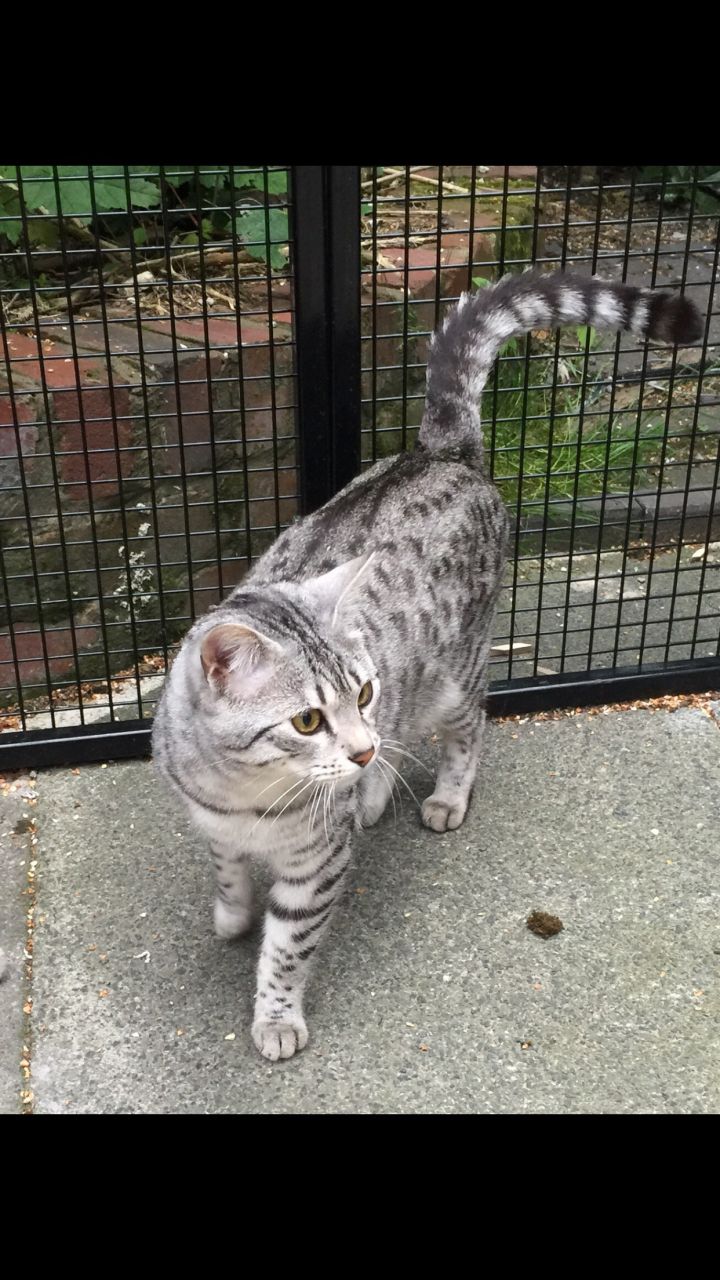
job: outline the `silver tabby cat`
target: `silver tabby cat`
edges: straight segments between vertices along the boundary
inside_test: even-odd
[[[288,528],[230,597],[193,625],[166,681],[153,730],[154,759],[188,806],[192,820],[208,840],[217,876],[214,927],[222,939],[244,933],[253,919],[250,861],[263,858],[274,878],[265,916],[251,1036],[266,1059],[289,1058],[308,1041],[302,1001],[312,958],[322,940],[349,867],[354,830],[377,822],[390,799],[392,779],[406,745],[432,731],[441,737],[442,749],[435,787],[422,806],[422,821],[436,832],[457,828],[465,817],[478,763],[494,612],[506,558],[508,521],[500,496],[483,471],[479,397],[500,348],[511,336],[578,323],[673,343],[689,343],[700,334],[700,315],[685,298],[571,275],[530,273],[506,276],[494,287],[462,297],[432,341],[425,412],[415,452],[380,461],[322,508]]]

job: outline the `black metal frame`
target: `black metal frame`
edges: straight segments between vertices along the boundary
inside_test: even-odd
[[[379,401],[375,329],[370,338],[362,335],[361,290],[364,272],[361,268],[361,169],[356,166],[293,166],[290,204],[292,263],[289,273],[294,283],[294,329],[297,424],[297,458],[301,511],[306,513],[318,508],[357,474],[362,464],[362,407],[372,404],[372,457],[376,456],[376,408]],[[571,706],[580,707],[622,700],[720,688],[720,657],[702,657],[642,665],[638,670],[615,665],[586,671],[562,671],[550,676],[519,674],[511,643],[507,664],[508,678],[491,684],[488,699],[489,714],[499,716]],[[0,734],[0,768],[41,767],[96,760],[129,758],[149,753],[151,725],[147,718]],[[405,415],[410,401],[418,399],[408,391],[410,201],[411,197],[410,168],[406,166],[406,190],[398,203],[404,215],[405,288],[402,317],[403,364],[399,367],[403,387],[397,398],[403,407],[403,421],[397,430],[405,446],[409,432]],[[206,275],[200,229],[200,285],[203,301],[204,348],[207,368],[213,494],[206,507],[214,513],[218,566],[221,562],[219,523],[220,498],[215,467],[216,432],[212,401],[211,344],[208,326]],[[274,530],[280,528],[278,440],[276,416],[276,352],[271,332],[269,353],[273,462],[276,486]],[[435,324],[449,298],[441,298],[440,274],[443,171],[440,166],[437,202],[437,254],[434,309]],[[180,473],[188,568],[191,560],[189,524],[190,516],[181,412],[178,416]],[[21,423],[15,403],[5,321],[0,310],[15,437],[19,456]],[[600,175],[597,181],[598,204],[594,224],[594,248],[585,258],[595,269],[598,258],[602,198],[607,186]],[[363,342],[372,344],[371,395],[363,401],[361,351]],[[506,252],[505,221],[510,191],[507,167],[502,190],[502,224],[498,268],[502,271]],[[122,478],[121,456],[125,450],[119,441],[114,393],[110,376],[112,448]],[[469,275],[476,261],[473,249],[476,202],[487,195],[476,187],[477,167],[473,167]],[[533,381],[534,357],[528,348],[522,359],[525,370],[524,413]],[[177,355],[176,314],[169,283],[175,384],[181,384]],[[571,181],[568,174],[560,263],[564,262],[567,246]],[[529,261],[536,258],[540,175],[539,170],[534,192],[533,242]],[[60,536],[69,608],[73,610],[67,548],[61,519]],[[639,183],[632,177],[623,270],[627,270],[633,202]],[[694,212],[694,194],[685,247],[682,285],[686,284]],[[242,352],[240,320],[237,316],[241,411],[245,412]],[[135,636],[136,626],[129,560],[126,564],[130,621]],[[553,554],[542,541],[539,611],[542,607],[543,569]],[[73,363],[77,374],[83,357],[79,352],[74,324],[71,331]],[[143,259],[131,241],[129,254],[133,275],[143,266]],[[603,630],[595,623],[599,572],[596,568],[590,631]],[[678,593],[679,552],[671,586],[672,620]],[[526,445],[524,423],[520,435],[520,477],[524,474],[522,458],[536,446]],[[598,538],[611,525],[602,495]],[[554,424],[559,351],[556,344],[551,419]],[[509,612],[511,642],[518,617],[524,612],[514,601]],[[51,682],[42,616],[38,617],[49,689]],[[50,453],[55,491],[59,493],[57,462],[50,434]],[[652,543],[658,543],[659,501],[652,516]],[[113,711],[110,659],[106,646],[107,681],[111,715]],[[372,314],[377,306],[377,270],[372,268]],[[710,316],[718,314],[709,310],[702,347],[703,360],[708,349]],[[33,322],[40,333],[42,322],[32,288]],[[373,207],[378,207],[378,181],[376,169],[371,183]],[[39,580],[31,537],[29,544],[38,601]],[[61,241],[62,263],[66,268],[74,251]],[[84,475],[91,490],[87,445],[83,443]],[[236,259],[229,287],[238,295],[239,277]],[[688,481],[680,521],[681,539],[686,520]],[[148,411],[148,388],[143,373],[142,392],[145,415]],[[576,523],[577,501],[571,514],[570,541],[572,546]],[[104,341],[109,352],[108,321],[103,302]],[[636,446],[631,471],[630,500],[635,488]],[[647,602],[642,627],[641,651],[649,622]],[[135,282],[133,303],[139,318],[141,297]],[[622,518],[628,538],[631,520],[630,504]],[[375,260],[378,247],[377,225],[373,224],[372,247]],[[101,568],[96,541],[94,570],[99,583]],[[11,628],[14,664],[20,689],[19,665]],[[657,271],[660,252],[659,238],[654,253],[653,280]],[[49,391],[43,379],[42,392],[49,420]],[[164,227],[171,224],[164,196],[162,214]],[[548,516],[549,486],[542,505],[545,524]],[[575,498],[580,464],[580,447],[578,443],[575,477]],[[53,184],[59,207],[61,194],[56,170]],[[78,408],[83,440],[86,432],[81,401]],[[31,520],[27,492],[23,490],[28,528]],[[676,376],[674,354],[670,364],[670,387]],[[91,497],[89,514],[95,539],[95,516]],[[199,175],[196,169],[197,211],[200,215]],[[246,490],[251,471],[243,455]],[[154,529],[159,566],[161,535]],[[568,572],[565,610],[570,604],[570,576]],[[6,568],[0,558],[3,585],[7,594]],[[619,345],[615,350],[614,380],[618,373]],[[138,318],[138,343],[142,357],[143,337]],[[690,438],[694,440],[697,427],[697,404]],[[581,386],[586,386],[588,345]],[[719,456],[712,496],[718,491]],[[564,631],[561,667],[564,663],[567,636]],[[30,215],[23,207],[23,225],[27,228]],[[162,589],[159,594],[159,610],[164,620]],[[98,238],[98,267],[102,286],[102,271]],[[639,382],[646,378],[646,354]],[[248,515],[247,540],[250,558],[250,521]],[[495,417],[493,413],[491,443],[495,441]],[[194,610],[192,581],[189,577],[191,606]],[[128,534],[123,510],[123,528],[126,545]],[[269,212],[265,234],[270,245]],[[719,232],[714,255],[717,269]],[[701,584],[705,582],[705,564],[701,568]],[[668,183],[663,175],[661,198]],[[135,677],[140,695],[139,677],[136,663]],[[129,201],[129,179],[127,169],[125,178]],[[608,476],[609,438],[605,466]],[[82,711],[82,695],[78,680],[78,695]],[[152,453],[149,449],[149,464],[152,478]],[[73,634],[73,649],[77,660],[77,645]],[[105,637],[104,612],[100,619]],[[497,407],[497,386],[492,394]],[[163,621],[163,647],[167,654]],[[711,516],[706,529],[710,538]],[[266,282],[270,299],[269,271]],[[670,649],[669,627],[666,654]],[[623,658],[620,649],[614,660]]]
[[[698,659],[691,664],[679,662],[628,672],[611,668],[578,674],[570,673],[552,679],[543,677],[495,682],[487,694],[487,712],[490,717],[497,718],[571,708],[581,708],[628,701],[720,689],[720,660]],[[150,755],[152,726],[145,719],[108,724],[4,735],[0,751],[0,762],[5,769],[42,768],[99,761],[128,759]]]
[[[308,513],[323,505],[359,472],[361,452],[360,423],[360,169],[354,166],[296,166],[293,171],[298,396],[301,492],[304,513]]]

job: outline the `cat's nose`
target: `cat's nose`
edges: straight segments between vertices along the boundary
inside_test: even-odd
[[[351,762],[355,763],[362,767],[366,766],[372,759],[375,753],[374,747],[368,749],[351,757],[350,756]]]

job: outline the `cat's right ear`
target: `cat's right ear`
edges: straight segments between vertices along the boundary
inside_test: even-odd
[[[282,652],[281,646],[247,626],[236,624],[221,624],[206,632],[201,641],[200,657],[205,676],[211,686],[236,697],[251,697],[266,683],[272,674],[275,660]]]

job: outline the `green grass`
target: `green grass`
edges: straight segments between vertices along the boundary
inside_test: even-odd
[[[483,396],[482,409],[486,449],[493,450],[493,475],[506,503],[513,509],[542,501],[568,500],[628,489],[637,435],[636,486],[651,482],[646,470],[656,458],[663,431],[658,414],[641,423],[639,434],[635,414],[620,414],[611,421],[603,416],[582,417],[583,410],[596,409],[609,390],[592,375],[583,379],[584,351],[562,349],[553,405],[554,359],[550,357],[525,364],[526,340],[512,340],[502,351],[506,359],[501,360]],[[584,348],[587,334],[581,334]],[[532,351],[538,353],[537,340]]]
[[[512,340],[504,347],[483,397],[481,408],[487,459],[491,456],[494,479],[509,509],[526,513],[547,501],[551,510],[574,499],[630,491],[633,460],[635,456],[634,488],[651,487],[655,481],[664,430],[664,410],[642,411],[639,429],[637,403],[613,414],[596,412],[610,407],[609,368],[582,370],[598,339],[592,330],[581,327],[562,342],[557,372],[554,359],[555,337]],[[379,458],[395,454],[401,449],[399,368],[378,377],[378,394],[393,397],[375,408],[376,452]],[[407,448],[413,448],[422,412],[422,398],[408,402]],[[417,368],[408,377],[408,390],[416,394],[424,392],[425,370]],[[363,427],[367,433],[372,425],[372,411],[365,405]],[[543,356],[525,363],[528,340],[533,356]],[[365,457],[371,454],[369,433],[365,445]],[[418,358],[409,347],[408,360]],[[476,278],[478,287],[489,282]]]

